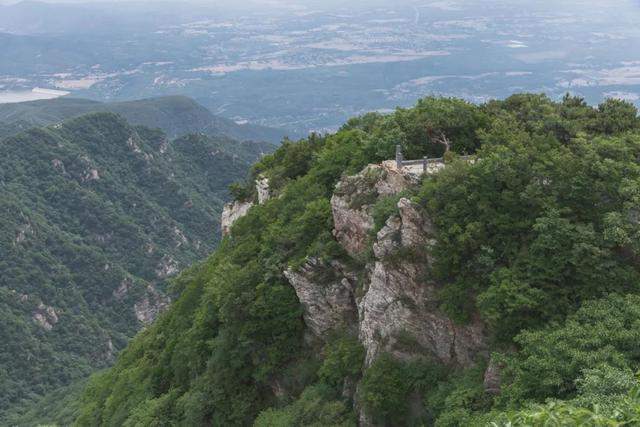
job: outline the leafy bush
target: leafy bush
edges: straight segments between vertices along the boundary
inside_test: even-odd
[[[282,409],[267,409],[259,415],[254,423],[254,427],[277,427],[300,426],[323,427],[353,427],[357,425],[354,414],[346,404],[337,399],[332,390],[323,385],[316,385],[305,390],[296,402]]]
[[[341,387],[345,379],[353,379],[359,376],[364,360],[364,349],[362,345],[356,337],[345,334],[341,334],[333,339],[326,346],[324,350],[324,360],[319,372],[320,379],[324,382],[334,387]]]
[[[440,427],[469,425],[477,416],[491,407],[491,397],[486,394],[483,386],[484,364],[480,364],[467,370],[456,370],[449,372],[446,376],[442,374],[423,389],[423,394],[426,408],[434,425]]]
[[[570,315],[563,324],[540,330],[522,332],[514,339],[520,348],[519,352],[507,358],[506,376],[510,378],[502,400],[511,404],[525,402],[529,400],[541,401],[550,396],[563,399],[575,397],[581,386],[583,392],[588,389],[593,378],[593,369],[606,369],[614,368],[618,370],[635,371],[640,368],[640,296],[634,295],[623,296],[612,295],[603,299],[586,303],[574,314]]]
[[[409,401],[408,397],[412,387],[406,380],[403,364],[385,353],[379,357],[366,371],[361,386],[361,400],[368,413],[376,420],[384,424],[401,423],[406,420]]]
[[[614,291],[623,292],[630,291],[639,280],[638,271],[612,242],[612,235],[619,242],[631,241],[624,236],[635,235],[639,223],[628,221],[615,223],[611,212],[625,212],[626,219],[632,217],[629,211],[635,193],[627,190],[628,182],[640,180],[640,168],[635,160],[640,153],[640,137],[632,136],[610,139],[574,140],[567,146],[552,138],[524,134],[516,122],[508,124],[498,121],[483,137],[486,143],[478,154],[481,160],[472,165],[453,164],[424,184],[421,197],[438,230],[435,273],[447,286],[442,290],[443,307],[453,318],[467,319],[476,308],[474,302],[476,295],[482,315],[489,322],[496,337],[507,343],[520,329],[540,326],[551,320],[559,319],[578,308],[581,301]],[[635,250],[632,244],[623,250]]]
[[[392,216],[398,214],[398,209],[397,205],[399,201],[403,196],[402,194],[382,198],[374,205],[372,214],[374,221],[374,226],[373,233],[376,233],[381,230],[384,226],[387,220]]]
[[[473,425],[487,425],[491,427],[548,427],[579,426],[612,427],[632,426],[637,425],[640,420],[640,387],[636,379],[630,391],[613,402],[611,406],[603,411],[602,407],[596,404],[592,405],[581,405],[577,402],[551,401],[544,405],[536,405],[522,410],[492,415],[474,420]]]
[[[402,362],[385,353],[379,356],[365,372],[361,384],[360,400],[369,416],[376,422],[385,425],[402,425],[432,421],[435,414],[431,405],[423,405],[419,402],[410,409],[411,402],[417,397],[432,393],[434,388],[442,382],[446,382],[447,370],[437,363],[427,358],[422,358],[407,362]]]

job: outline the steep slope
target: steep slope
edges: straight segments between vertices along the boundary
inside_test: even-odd
[[[175,289],[181,296],[159,320],[133,340],[112,369],[94,377],[85,391],[76,425],[139,425],[376,426],[417,425],[462,426],[531,419],[534,415],[501,413],[550,398],[570,400],[578,417],[596,404],[600,418],[638,419],[638,406],[626,397],[637,383],[632,374],[640,368],[637,339],[640,286],[638,199],[640,184],[640,121],[632,104],[611,100],[595,109],[568,95],[560,104],[538,95],[520,95],[478,106],[451,99],[424,99],[414,108],[386,116],[372,114],[350,121],[338,134],[287,143],[254,166],[252,179],[236,191],[239,203],[253,205],[231,225],[219,249],[208,260],[179,278]],[[453,149],[428,175],[398,167],[392,159],[399,143],[408,159],[442,155],[444,141]],[[269,199],[258,200],[255,182],[269,183]],[[462,152],[476,153],[470,160],[456,157]]]
[[[13,135],[15,135],[23,131],[32,127],[34,127],[28,123],[21,121],[5,123],[0,122],[0,139]]]
[[[286,133],[275,129],[247,124],[239,125],[231,120],[216,116],[192,99],[181,96],[169,96],[134,101],[105,103],[82,99],[64,97],[55,99],[8,104],[0,104],[0,122],[6,126],[13,125],[25,130],[30,126],[40,126],[53,124],[72,117],[93,112],[110,112],[120,114],[132,124],[161,129],[171,138],[193,133],[202,133],[212,136],[225,136],[237,140],[279,144]]]
[[[0,307],[0,339],[4,345],[0,357],[0,420],[4,410],[111,363],[116,353],[141,326],[150,323],[169,302],[163,292],[166,280],[210,252],[218,242],[219,219],[229,184],[246,176],[249,165],[259,157],[261,151],[255,144],[202,136],[189,136],[171,141],[161,132],[132,126],[114,113],[94,113],[46,128],[38,128],[0,141]]]

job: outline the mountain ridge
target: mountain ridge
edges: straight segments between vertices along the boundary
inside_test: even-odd
[[[175,304],[146,331],[136,337],[111,369],[93,378],[85,389],[75,425],[253,425],[258,427],[299,425],[340,426],[434,425],[439,426],[542,425],[534,419],[596,420],[637,420],[638,368],[636,315],[640,310],[639,222],[637,189],[640,178],[640,119],[634,105],[612,99],[595,108],[571,95],[556,103],[542,95],[523,94],[477,106],[458,99],[424,98],[413,109],[400,109],[391,115],[370,114],[349,121],[338,133],[284,144],[253,167],[252,177],[236,190],[236,203],[253,205],[231,225],[219,249],[182,279]],[[417,174],[398,168],[392,160],[399,143],[408,159],[442,157],[443,139],[450,148],[438,173]],[[554,399],[547,407],[530,405]],[[459,156],[473,152],[472,160]]]
[[[239,125],[231,120],[214,115],[207,109],[190,98],[182,96],[165,96],[140,100],[111,102],[107,103],[79,98],[62,97],[50,100],[42,100],[19,103],[0,104],[0,122],[22,131],[31,126],[43,126],[56,123],[73,117],[93,112],[110,112],[120,114],[132,124],[161,129],[171,138],[182,136],[192,133],[201,133],[213,136],[225,136],[236,140],[262,142],[277,144],[287,135],[283,132],[276,129],[253,125]],[[16,129],[10,129],[5,136],[12,132],[16,133]]]

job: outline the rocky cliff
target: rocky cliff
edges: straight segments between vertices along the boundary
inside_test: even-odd
[[[238,201],[237,200],[224,205],[221,217],[221,230],[223,237],[229,234],[234,223],[239,219],[248,214],[250,208],[256,203],[251,200]],[[256,196],[258,204],[262,204],[268,201],[271,197],[271,192],[268,178],[261,176],[255,181]]]
[[[228,235],[234,222],[248,213],[249,209],[253,206],[253,202],[243,201],[236,201],[225,204],[221,218],[221,231],[223,236]]]
[[[357,256],[366,250],[369,242],[369,235],[374,225],[372,214],[373,204],[381,198],[391,196],[399,193],[418,183],[419,179],[417,175],[399,172],[394,166],[393,162],[385,162],[380,165],[370,165],[357,175],[345,177],[337,184],[331,203],[334,222],[334,235],[338,241],[351,256]]]
[[[373,208],[375,203],[383,198],[395,196],[417,184],[418,178],[415,174],[399,171],[389,163],[370,165],[357,175],[345,177],[338,183],[331,201],[335,238],[350,256],[361,259],[371,250],[363,266],[351,269],[339,261],[323,262],[317,259],[310,259],[300,268],[283,272],[295,290],[304,310],[304,321],[316,340],[326,340],[330,331],[346,328],[356,333],[365,350],[365,365],[370,366],[381,353],[387,353],[403,361],[422,356],[429,356],[448,366],[468,367],[487,356],[485,329],[478,318],[465,325],[458,325],[439,309],[438,292],[440,285],[434,280],[430,271],[432,266],[431,250],[436,241],[435,231],[430,219],[418,206],[406,198],[400,198],[397,204],[397,213],[388,218],[385,225],[376,233],[374,229]],[[361,413],[361,421],[366,424],[366,417]]]
[[[430,251],[435,242],[435,234],[430,219],[409,199],[401,198],[397,204],[398,213],[390,217],[382,229],[374,234],[373,205],[382,198],[393,196],[417,184],[416,176],[397,170],[387,163],[369,166],[357,175],[343,178],[337,185],[331,203],[334,221],[334,237],[351,256],[360,256],[371,247],[373,255],[360,271],[348,270],[342,262],[323,263],[316,259],[310,259],[298,271],[286,270],[285,275],[293,286],[304,308],[305,321],[310,330],[321,340],[327,332],[340,327],[355,328],[366,351],[366,363],[370,365],[380,352],[389,352],[400,358],[409,358],[416,355],[429,354],[444,363],[468,366],[485,353],[484,327],[478,319],[465,326],[457,325],[438,309],[438,285],[429,274],[432,262]],[[407,346],[408,340],[416,345]]]

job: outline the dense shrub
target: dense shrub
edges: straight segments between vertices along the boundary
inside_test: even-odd
[[[341,387],[346,379],[355,380],[360,374],[364,360],[364,348],[357,338],[348,334],[340,334],[330,341],[324,349],[324,360],[322,365],[319,370],[320,379],[327,384],[337,388]]]
[[[584,389],[588,384],[579,379],[590,369],[600,368],[609,366],[620,370],[635,371],[640,369],[640,296],[636,295],[621,296],[612,295],[602,299],[586,303],[561,325],[539,330],[522,332],[514,339],[520,348],[519,352],[507,358],[506,375],[511,378],[503,399],[511,403],[532,400],[540,401],[550,396],[561,398],[570,398],[576,395],[580,383]]]
[[[289,426],[334,427],[353,427],[357,425],[353,411],[329,388],[322,385],[316,385],[306,389],[297,401],[282,409],[267,409],[259,415],[254,423],[254,427],[285,427]]]

